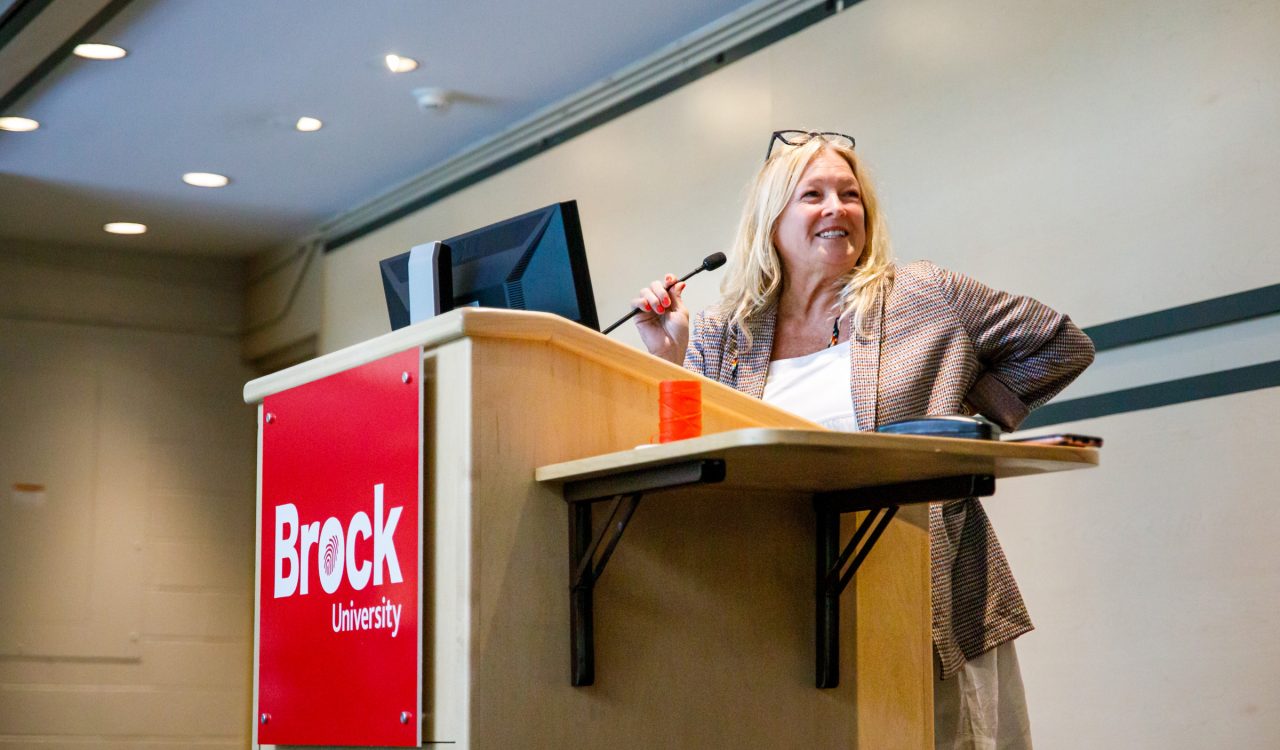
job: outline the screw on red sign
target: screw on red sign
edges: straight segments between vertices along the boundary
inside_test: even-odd
[[[420,380],[421,349],[413,349],[272,395],[264,400],[263,411],[274,424],[262,433],[259,596],[258,739],[263,745],[414,746],[421,744],[421,723],[410,720],[421,708],[419,613],[421,570],[421,387],[405,388],[403,382]],[[289,420],[273,419],[286,412]]]

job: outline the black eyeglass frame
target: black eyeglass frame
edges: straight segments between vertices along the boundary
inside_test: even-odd
[[[821,137],[829,141],[833,138],[844,139],[848,141],[848,147],[851,149],[855,148],[855,139],[851,136],[846,134],[828,131],[819,132],[799,130],[781,130],[772,132],[765,160],[767,162],[771,156],[774,144],[779,141],[786,145],[793,146],[801,146],[813,139]],[[802,140],[793,143],[788,137],[794,138],[798,136],[807,136]]]

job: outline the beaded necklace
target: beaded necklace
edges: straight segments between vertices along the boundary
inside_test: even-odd
[[[838,315],[834,318],[831,337],[827,349],[837,345],[839,337],[839,324],[840,316]],[[731,376],[736,378],[739,361],[736,352],[731,362]]]

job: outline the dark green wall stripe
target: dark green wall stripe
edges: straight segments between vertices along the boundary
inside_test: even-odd
[[[803,13],[736,45],[712,58],[639,92],[590,118],[559,130],[538,143],[514,153],[482,170],[470,174],[422,196],[326,243],[324,251],[329,252],[522,162],[678,89],[717,70],[833,15],[837,5],[834,0]],[[861,0],[849,0],[845,4],[846,10]]]
[[[1266,388],[1280,386],[1280,360],[1131,388],[1049,404],[1034,411],[1019,429],[1027,429],[1154,408]]]
[[[19,0],[0,17],[0,48],[2,48],[14,38],[36,17],[51,4],[53,0]]]
[[[1164,406],[1265,388],[1280,386],[1280,360],[1266,363],[1221,371],[1048,404],[1032,413],[1019,429],[1034,428]],[[1280,283],[1116,321],[1084,329],[1099,352],[1209,328],[1280,313]]]
[[[9,91],[0,98],[0,113],[13,114],[8,111],[16,102],[28,93],[66,58],[71,55],[76,45],[92,36],[133,0],[112,0],[84,24],[69,38],[48,56]]]
[[[1085,330],[1100,352],[1106,350],[1254,318],[1280,312],[1280,283],[1269,286],[1146,314],[1092,327]]]

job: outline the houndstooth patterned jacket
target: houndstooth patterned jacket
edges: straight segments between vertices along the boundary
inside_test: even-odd
[[[897,267],[893,287],[864,329],[851,336],[850,386],[859,430],[870,430],[879,425],[912,416],[980,413],[1010,431],[1031,411],[1058,393],[1094,360],[1093,343],[1069,318],[1030,298],[995,291],[965,276],[923,261]],[[1034,628],[993,529],[978,499],[933,504],[930,511],[932,636],[947,678],[967,660]],[[776,310],[771,309],[749,324],[753,339],[748,348],[744,332],[710,309],[697,315],[684,367],[761,399],[772,349]]]

